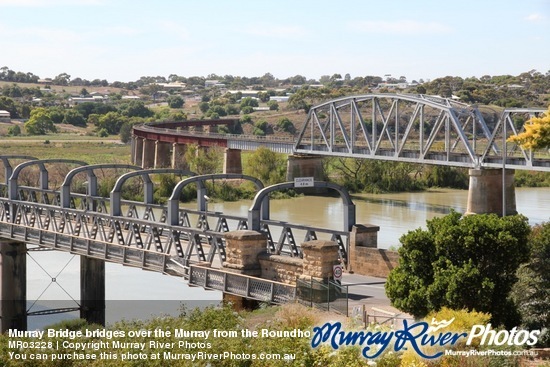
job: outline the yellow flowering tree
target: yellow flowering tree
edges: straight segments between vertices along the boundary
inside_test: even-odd
[[[533,149],[550,148],[550,105],[548,111],[541,117],[534,117],[528,120],[525,125],[525,131],[520,134],[512,136],[507,140],[510,142],[514,142],[526,149]]]

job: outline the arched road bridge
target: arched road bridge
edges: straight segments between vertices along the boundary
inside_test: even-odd
[[[0,311],[2,331],[12,328],[26,329],[26,315],[71,311],[75,309],[40,311],[26,310],[26,252],[39,249],[49,249],[81,255],[81,295],[78,307],[83,318],[96,323],[105,323],[105,261],[187,278],[190,284],[218,290],[234,296],[276,303],[281,303],[294,299],[296,289],[292,282],[281,282],[276,273],[285,261],[296,268],[296,264],[311,257],[307,252],[318,251],[316,243],[325,241],[323,249],[333,248],[333,261],[348,264],[350,235],[355,229],[355,206],[345,190],[331,183],[315,182],[314,186],[335,190],[342,198],[344,216],[342,228],[322,228],[270,219],[269,211],[269,192],[291,187],[293,183],[266,187],[256,178],[239,174],[197,175],[186,170],[168,168],[144,170],[137,166],[122,164],[89,165],[78,160],[58,159],[42,160],[26,156],[0,156],[4,166],[5,183],[0,184],[0,280],[1,296]],[[209,211],[207,207],[208,189],[206,181],[233,180],[250,181],[258,192],[248,212],[241,216]],[[173,174],[183,177],[167,200],[167,205],[154,204],[153,197],[154,175]],[[197,209],[180,209],[179,198],[182,190],[191,183],[197,186]],[[125,184],[141,177],[143,201],[123,200],[122,193]],[[118,176],[109,197],[98,196],[99,180]],[[67,173],[59,188],[50,187],[50,170]],[[257,258],[261,253],[273,266],[264,266],[272,273],[264,280]],[[307,275],[316,266],[310,267],[299,274]],[[38,188],[28,184],[35,181],[34,177],[38,178]],[[313,242],[315,246],[303,247],[299,244]],[[278,257],[273,263],[272,256]]]

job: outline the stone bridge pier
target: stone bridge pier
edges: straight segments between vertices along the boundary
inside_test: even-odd
[[[517,214],[516,205],[514,179],[515,170],[506,169],[503,176],[503,169],[469,169],[469,189],[466,215],[473,214],[477,214],[494,213],[500,215],[512,215]],[[505,206],[505,210],[503,210],[503,201]]]
[[[313,279],[317,281],[327,283],[333,276],[333,265],[340,264],[338,246],[334,241],[317,240],[307,241],[301,244],[303,258],[272,254],[267,252],[267,237],[265,233],[248,230],[239,230],[226,233],[226,260],[223,264],[224,268],[233,272],[288,284],[296,284],[297,279]],[[223,297],[224,301],[230,301],[235,309],[254,308],[257,302],[242,297],[224,293]]]

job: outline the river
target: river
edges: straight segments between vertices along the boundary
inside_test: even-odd
[[[182,279],[113,264],[106,264],[106,297],[108,301],[107,322],[111,323],[122,318],[146,317],[152,314],[164,313],[177,314],[178,305],[183,301],[188,302],[188,307],[213,303],[221,299],[220,293],[187,286]],[[442,189],[422,192],[389,194],[363,194],[352,197],[356,207],[357,223],[379,225],[380,229],[378,240],[379,248],[398,248],[400,236],[408,231],[420,227],[425,228],[426,220],[447,214],[452,210],[464,213],[466,209],[467,191]],[[35,311],[52,300],[63,300],[63,308],[77,305],[70,299],[79,299],[79,257],[54,251],[31,252],[28,259],[27,300],[39,300],[30,310]],[[281,220],[292,223],[343,230],[343,206],[340,198],[305,196],[291,199],[272,200],[270,204],[271,219]],[[516,188],[517,211],[528,217],[531,225],[550,220],[550,188]],[[209,203],[209,211],[245,216],[252,200],[243,200],[238,202]],[[76,317],[76,313],[30,317],[29,328],[38,328],[68,317]],[[184,204],[185,207],[196,208],[196,204]]]

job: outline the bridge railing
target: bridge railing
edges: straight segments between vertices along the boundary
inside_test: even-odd
[[[76,254],[102,259],[108,261],[155,271],[168,272],[168,261],[171,257],[170,253],[120,244],[115,237],[114,222],[106,218],[104,214],[96,213],[90,215],[74,209],[61,209],[55,206],[35,203],[11,201],[1,198],[0,203],[0,236]]]
[[[212,289],[235,295],[267,302],[278,304],[286,303],[294,300],[296,293],[296,287],[292,285],[282,283],[264,279],[238,274],[219,269],[214,269],[197,265],[189,265],[189,284],[202,287],[206,289]]]
[[[212,263],[217,253],[220,261],[225,261],[225,241],[223,233],[235,230],[249,229],[248,218],[235,215],[229,215],[217,212],[179,208],[179,230],[167,225],[167,207],[160,204],[150,204],[127,200],[122,201],[122,215],[114,217],[109,216],[110,199],[71,192],[68,209],[80,210],[64,221],[78,229],[93,220],[101,222],[103,226],[113,220],[120,225],[120,229],[115,228],[116,235],[120,238],[119,243],[124,244],[133,241],[139,246],[151,246],[152,241],[159,243],[165,242],[167,247],[170,242],[187,241],[189,246],[180,252],[176,246],[177,255],[186,262],[191,258]],[[296,257],[302,257],[300,244],[309,240],[324,239],[334,241],[339,245],[341,262],[346,263],[349,240],[349,233],[341,231],[295,224],[276,220],[261,220],[261,231],[267,235],[267,250],[271,253]],[[24,186],[18,186],[19,205],[27,205],[27,211],[36,212],[36,208],[26,204],[34,203],[50,208],[46,212],[53,213],[60,208],[60,196],[58,191]],[[176,239],[171,233],[174,229],[178,234]],[[91,216],[84,220],[83,214]],[[158,228],[158,233],[153,231],[153,227]],[[208,230],[212,234],[204,234]],[[104,218],[98,215],[105,214]]]
[[[133,218],[114,217],[104,213],[68,208],[62,208],[52,205],[0,198],[0,220],[4,229],[3,236],[11,239],[11,233],[18,233],[24,240],[28,239],[26,233],[30,233],[35,245],[62,246],[62,241],[67,244],[80,244],[78,251],[88,255],[92,250],[94,258],[98,256],[109,262],[112,251],[114,262],[121,262],[120,257],[132,248],[138,249],[133,254],[152,253],[164,261],[153,266],[159,272],[166,266],[166,259],[179,258],[181,263],[185,264],[191,261],[207,261],[212,262],[216,253],[221,257],[226,255],[222,244],[223,233],[205,230],[172,226],[162,223]],[[151,255],[144,255],[140,258],[143,262],[140,267],[149,268],[147,260]],[[50,235],[55,237],[55,243],[43,240]],[[130,265],[137,266],[136,262]]]

